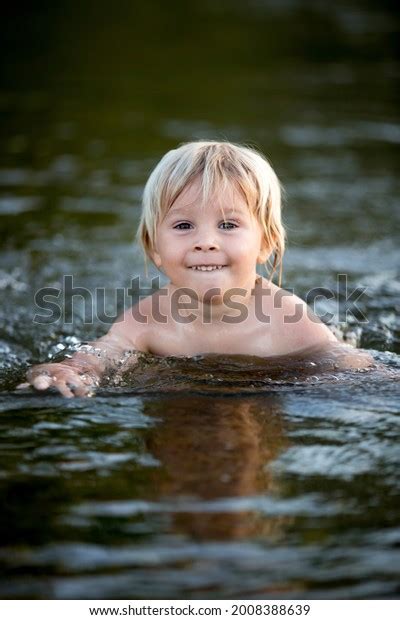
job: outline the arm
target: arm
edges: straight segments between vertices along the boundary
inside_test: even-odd
[[[106,370],[113,370],[126,352],[136,350],[146,350],[144,346],[140,331],[143,330],[143,325],[137,323],[130,308],[113,325],[105,336],[81,346],[78,351],[68,358],[58,363],[46,363],[33,366],[27,373],[27,383],[17,386],[22,388],[30,385],[40,391],[54,387],[64,396],[70,398],[74,396],[90,396],[99,383]]]
[[[337,370],[350,370],[368,368],[374,364],[374,360],[369,353],[355,348],[338,340],[328,327],[320,320],[302,300],[294,295],[284,298],[284,316],[294,318],[284,323],[284,337],[289,355],[303,352],[312,355],[317,359],[319,355],[328,357],[334,363]]]
[[[317,347],[323,347],[338,342],[335,336],[330,330],[311,310],[304,301],[291,292],[273,286],[273,311],[272,316],[274,343],[276,349],[280,352],[277,354],[290,354],[307,349]]]

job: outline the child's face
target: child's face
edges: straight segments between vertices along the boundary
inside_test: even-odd
[[[244,199],[239,192],[232,187],[223,192],[217,194],[205,205],[201,205],[201,192],[200,185],[198,181],[191,184],[177,199],[159,225],[157,231],[156,246],[153,256],[154,262],[166,275],[176,287],[185,287],[193,289],[200,299],[204,299],[206,291],[218,287],[222,294],[232,288],[253,289],[256,276],[256,263],[266,260],[268,253],[264,243],[261,227],[252,215]]]

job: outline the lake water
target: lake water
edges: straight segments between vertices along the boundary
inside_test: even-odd
[[[86,8],[75,2],[44,3],[40,8],[8,9],[2,28],[0,158],[0,379],[1,597],[13,598],[392,598],[399,595],[400,559],[399,449],[400,387],[399,173],[397,152],[400,136],[398,89],[398,16],[391,2],[262,2],[175,2],[163,6],[153,3],[118,3],[110,14],[102,1]],[[268,156],[287,190],[284,213],[289,240],[282,283],[304,298],[318,286],[335,292],[336,301],[318,298],[316,308],[344,340],[369,351],[376,363],[368,372],[337,372],[332,365],[305,372],[304,367],[274,368],[256,358],[218,356],[162,360],[143,355],[138,374],[101,388],[95,398],[67,401],[56,395],[14,391],[29,364],[54,358],[67,348],[105,333],[105,323],[86,321],[94,304],[76,304],[73,321],[35,322],[34,294],[42,287],[63,288],[66,274],[90,291],[104,286],[106,311],[110,317],[124,304],[112,291],[127,288],[145,267],[134,237],[140,211],[140,197],[147,175],[160,156],[179,142],[199,138],[227,139],[256,145]],[[361,289],[357,317],[345,311],[349,291]],[[144,282],[149,288],[157,272],[151,266]]]

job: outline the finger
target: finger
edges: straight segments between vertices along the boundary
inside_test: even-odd
[[[90,392],[89,388],[87,386],[81,385],[76,385],[73,387],[71,386],[72,391],[74,392],[75,396],[81,397],[85,397],[89,396]]]
[[[87,395],[87,389],[86,387],[78,376],[74,376],[74,377],[68,380],[66,380],[66,386],[70,389],[72,393],[76,396],[82,397]]]
[[[52,384],[61,394],[63,396],[67,398],[72,398],[74,397],[74,393],[72,391],[68,386],[65,381],[57,380],[52,383]]]
[[[32,384],[35,389],[40,390],[44,390],[48,389],[51,385],[52,383],[52,379],[50,376],[44,375],[39,375],[32,380]]]
[[[29,382],[25,382],[25,383],[18,384],[15,389],[19,390],[20,389],[26,389],[31,387],[31,384]]]
[[[26,377],[28,381],[32,384],[35,379],[39,377],[50,377],[51,374],[44,364],[32,367],[26,374]]]

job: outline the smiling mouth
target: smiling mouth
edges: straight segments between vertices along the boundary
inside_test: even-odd
[[[193,266],[189,267],[190,269],[198,271],[207,272],[224,269],[223,268],[227,266],[225,265],[195,265],[197,266]]]

